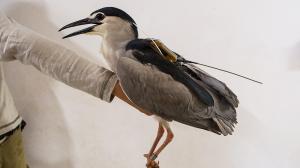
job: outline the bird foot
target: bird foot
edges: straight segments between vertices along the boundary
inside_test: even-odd
[[[152,161],[151,161],[145,165],[147,166],[145,167],[150,168],[159,168],[159,160],[158,162]]]
[[[143,156],[147,158],[147,162],[146,167],[149,168],[159,168],[159,160],[157,163],[155,160],[156,157],[153,156],[151,157],[150,158],[148,154],[143,154],[145,155]]]

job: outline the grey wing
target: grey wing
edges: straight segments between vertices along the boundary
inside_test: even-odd
[[[222,82],[208,74],[196,66],[188,63],[183,65],[185,66],[197,76],[195,77],[199,79],[202,81],[212,88],[225,98],[232,106],[237,107],[238,107],[239,101],[236,95],[227,87],[225,83]]]
[[[124,91],[130,100],[137,105],[167,120],[175,120],[185,124],[204,129],[220,134],[221,131],[213,118],[214,118],[215,112],[213,107],[209,107],[200,101],[190,92],[188,88],[181,83],[174,80],[171,76],[160,71],[155,66],[149,65],[145,65],[132,58],[124,57],[120,57],[117,66],[117,76],[119,77],[120,83]]]
[[[178,111],[178,108],[182,110],[187,109],[188,105],[192,98],[192,96],[184,85],[180,83],[175,81],[170,75],[163,73],[156,69],[155,66],[142,64],[136,60],[129,58],[125,57],[121,57],[118,62],[117,67],[117,75],[120,81],[122,87],[126,93],[129,98],[135,103],[140,106],[150,111],[167,119],[172,120],[174,116],[174,112]],[[179,105],[179,107],[174,105],[174,104]],[[184,113],[184,111],[181,112]]]
[[[225,98],[233,107],[238,107],[239,101],[237,97],[226,85],[226,84],[215,78],[210,75],[196,66],[192,63],[184,63],[187,62],[193,62],[188,60],[187,60],[183,57],[177,53],[173,51],[177,56],[178,61],[182,62],[184,67],[188,68],[183,71],[189,71],[191,72],[187,72],[197,80],[201,80],[202,81],[212,88]],[[198,64],[195,62],[194,62],[194,63]]]

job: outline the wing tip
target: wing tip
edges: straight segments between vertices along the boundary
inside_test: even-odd
[[[225,136],[229,135],[233,135],[232,134],[234,131],[233,126],[234,128],[234,124],[228,121],[218,118],[213,118],[213,119],[218,126],[220,130],[220,133]]]

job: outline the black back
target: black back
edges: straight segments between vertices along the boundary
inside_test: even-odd
[[[151,42],[153,42],[149,39],[137,39],[128,43],[126,47],[126,50],[133,50],[138,52],[133,52],[133,56],[139,61],[144,64],[149,63],[156,66],[159,70],[172,76],[174,80],[175,80],[182,83],[183,84],[188,88],[204,103],[209,106],[213,106],[214,102],[213,98],[207,90],[196,82],[184,71],[181,68],[177,67],[182,65],[170,62],[165,59],[151,47]]]
[[[99,9],[91,13],[91,15],[95,14],[96,13],[101,12],[105,14],[105,16],[115,16],[120,18],[131,23],[131,26],[135,34],[135,37],[138,38],[138,32],[137,28],[135,24],[135,22],[132,17],[122,10],[114,7],[105,7],[100,9]]]

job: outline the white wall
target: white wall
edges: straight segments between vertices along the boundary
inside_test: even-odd
[[[208,69],[204,69],[227,83],[237,94],[241,103],[238,109],[238,119],[239,123],[233,136],[225,137],[217,135],[176,123],[171,123],[175,134],[174,142],[159,156],[161,167],[216,168],[264,168],[268,167],[277,168],[293,168],[300,167],[299,159],[300,153],[299,109],[300,91],[299,87],[300,79],[300,1],[294,0],[234,0],[230,1],[216,0],[190,0],[182,1],[166,0],[136,1],[98,0],[72,1],[50,0],[1,0],[0,6],[11,16],[21,23],[74,50],[81,54],[98,62],[102,62],[101,55],[97,53],[100,41],[97,37],[80,36],[66,40],[61,40],[62,34],[57,32],[58,28],[72,21],[85,17],[94,10],[106,6],[116,6],[128,12],[144,30],[149,36],[161,39],[166,44],[189,59],[226,69],[253,77],[264,82],[263,86],[229,75]],[[79,91],[72,89],[41,74],[33,68],[14,62],[5,66],[7,80],[16,102],[18,109],[29,124],[24,133],[25,148],[29,164],[34,168],[42,167],[47,168],[59,167],[68,168],[127,167],[136,168],[144,166],[145,160],[141,155],[147,152],[153,140],[157,126],[153,119],[138,112],[124,103],[116,99],[111,104],[105,103],[93,97]]]

